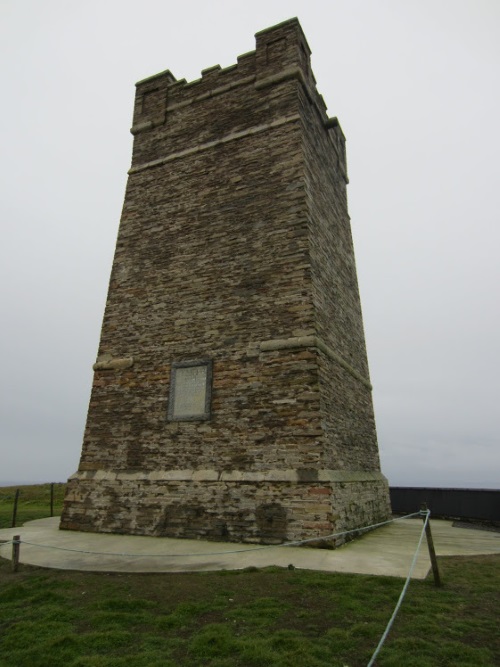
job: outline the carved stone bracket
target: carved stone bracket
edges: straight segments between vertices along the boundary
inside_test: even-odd
[[[96,362],[93,366],[93,371],[110,370],[121,370],[126,369],[132,366],[134,362],[133,357],[117,357],[113,358],[112,354],[104,354],[99,356]]]

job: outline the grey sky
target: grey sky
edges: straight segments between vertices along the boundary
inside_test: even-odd
[[[383,470],[392,485],[427,485],[500,488],[500,430],[498,417],[500,241],[499,211],[500,101],[500,3],[496,0],[440,0],[238,1],[91,0],[84,3],[59,0],[0,0],[0,72],[2,99],[0,130],[1,314],[0,481],[64,481],[77,467],[109,276],[131,153],[131,121],[135,81],[169,68],[177,78],[196,79],[207,66],[234,64],[238,55],[254,48],[254,32],[294,16],[299,18],[313,53],[313,70],[330,115],[338,116],[348,141],[349,198]]]

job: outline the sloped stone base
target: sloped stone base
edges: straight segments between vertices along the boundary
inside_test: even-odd
[[[302,469],[254,473],[238,471],[219,473],[214,470],[178,470],[146,473],[101,471],[77,473],[70,479],[60,529],[223,541],[271,544],[314,538],[321,539],[331,534],[363,527],[386,519],[389,515],[387,482],[381,473]],[[329,541],[332,546],[340,546],[346,539],[342,536]]]

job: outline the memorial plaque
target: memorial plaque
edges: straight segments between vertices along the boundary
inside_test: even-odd
[[[168,415],[170,420],[187,420],[208,419],[210,415],[211,361],[199,361],[197,362],[180,362],[172,364],[172,376]]]

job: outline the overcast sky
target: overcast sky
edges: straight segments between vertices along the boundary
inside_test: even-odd
[[[346,137],[350,183],[348,191],[383,471],[392,485],[500,488],[499,343],[500,227],[499,223],[500,95],[500,2],[496,0],[255,0],[248,2],[213,0],[174,2],[167,0],[0,0],[0,123],[1,319],[0,482],[63,481],[77,469],[112,259],[131,154],[131,120],[136,81],[168,68],[177,78],[196,79],[205,67],[234,65],[237,56],[255,48],[255,32],[297,15],[311,47],[313,69],[330,116],[338,116]]]

